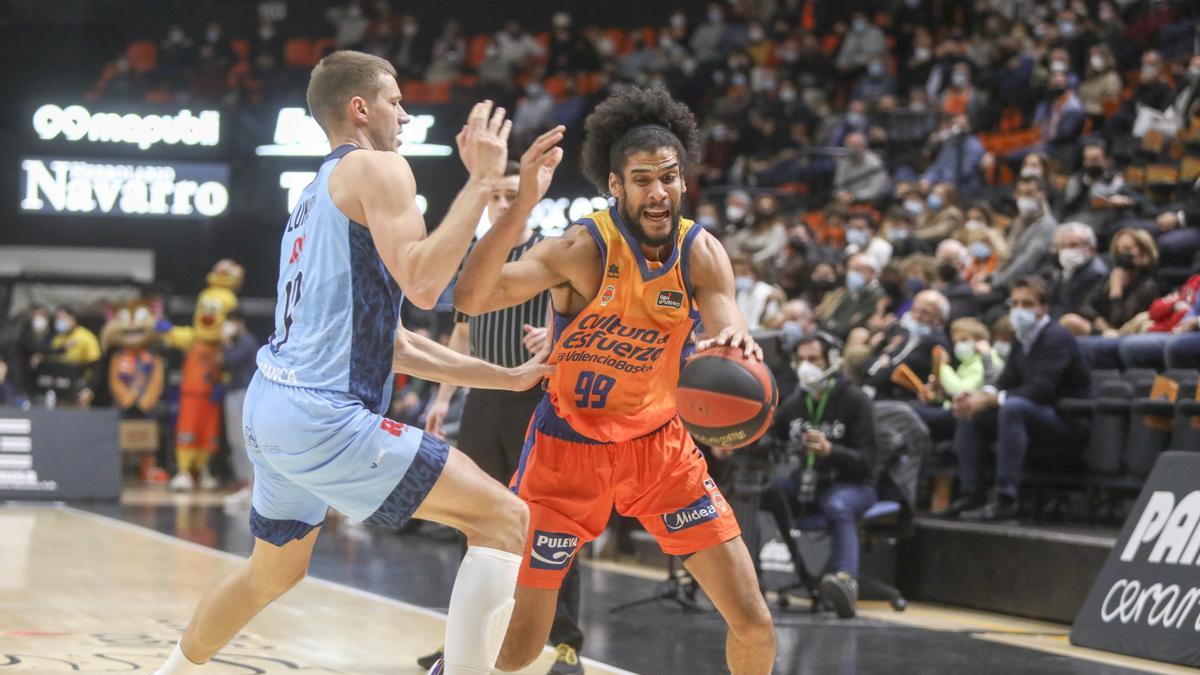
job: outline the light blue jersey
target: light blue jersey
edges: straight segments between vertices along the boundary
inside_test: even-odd
[[[330,505],[354,519],[381,526],[399,527],[414,513],[442,473],[449,449],[440,439],[384,417],[390,402],[393,348],[402,294],[379,256],[367,228],[344,215],[331,200],[327,181],[336,164],[356,146],[343,145],[328,155],[288,220],[282,241],[274,335],[257,354],[258,371],[248,389],[243,410],[244,437],[255,475],[250,523],[253,536],[278,546],[303,537],[320,525]]]
[[[378,255],[368,228],[345,215],[332,201],[328,185],[331,173],[344,156],[357,147],[345,144],[327,155],[315,179],[305,188],[288,221],[282,238],[274,334],[256,356],[260,374],[279,384],[351,394],[374,413],[386,412],[391,390],[393,346],[403,294]]]

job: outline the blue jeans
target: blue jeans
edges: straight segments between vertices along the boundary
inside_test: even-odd
[[[992,440],[996,440],[996,466],[995,489],[998,494],[1016,498],[1027,451],[1032,440],[1043,446],[1053,447],[1065,453],[1081,454],[1087,440],[1087,427],[1067,421],[1052,407],[1038,404],[1020,396],[1008,396],[1001,407],[977,413],[972,419],[959,421],[955,441],[959,462],[959,475],[960,487],[964,495],[981,496],[983,491],[979,475],[980,458]]]
[[[1122,368],[1120,352],[1121,338],[1113,338],[1096,335],[1078,337],[1077,342],[1085,359],[1092,369],[1118,369]]]
[[[1169,333],[1146,333],[1127,336],[1121,339],[1119,349],[1121,363],[1126,368],[1147,368],[1162,369],[1165,364],[1164,358],[1166,345],[1171,337]]]
[[[826,529],[832,539],[832,552],[831,563],[833,571],[846,571],[857,579],[859,567],[859,546],[857,524],[862,517],[878,500],[874,486],[860,483],[835,483],[818,493],[816,508],[827,522]],[[772,484],[774,494],[786,499],[794,515],[802,516],[806,513],[797,502],[799,487],[796,475],[775,479]],[[769,505],[771,496],[766,498]]]
[[[1200,368],[1200,332],[1190,332],[1174,336],[1166,342],[1164,358],[1166,367],[1171,369]]]

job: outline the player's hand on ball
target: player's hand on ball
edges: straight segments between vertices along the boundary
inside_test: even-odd
[[[430,408],[426,415],[424,431],[444,441],[444,432],[443,425],[449,409],[449,402],[435,402]]]
[[[703,351],[716,346],[727,346],[742,350],[746,357],[759,361],[763,359],[762,349],[755,341],[749,332],[740,330],[730,326],[722,330],[716,337],[703,340],[697,344],[697,351]]]
[[[493,108],[492,101],[483,101],[475,105],[469,114],[467,123],[456,137],[461,160],[473,178],[486,179],[500,178],[503,174],[507,158],[507,144],[511,126],[511,120],[505,120],[505,108]]]
[[[517,199],[531,207],[547,193],[557,167],[563,156],[563,149],[556,145],[561,142],[565,130],[564,126],[559,125],[540,135],[522,156],[520,162],[520,179]]]

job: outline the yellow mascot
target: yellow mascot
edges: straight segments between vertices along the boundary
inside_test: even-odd
[[[220,447],[222,380],[221,346],[223,328],[228,314],[237,307],[237,295],[244,280],[244,269],[231,259],[219,260],[207,278],[208,286],[198,297],[192,326],[171,328],[164,337],[167,344],[186,353],[181,386],[176,433],[177,472],[169,484],[173,490],[195,490],[197,476],[200,489],[213,490],[219,485],[208,469],[209,459]]]

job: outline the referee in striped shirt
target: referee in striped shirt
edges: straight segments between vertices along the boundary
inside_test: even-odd
[[[477,389],[469,390],[463,407],[456,446],[475,461],[487,474],[506,485],[517,470],[529,422],[544,393],[540,385],[523,392]],[[455,325],[448,345],[451,349],[505,367],[514,367],[525,362],[550,339],[547,327],[551,303],[548,290],[522,304],[473,317],[455,311]],[[549,672],[554,675],[583,672],[578,653],[582,646],[583,634],[578,625],[580,594],[577,566],[572,566],[563,583],[550,636],[556,647],[556,662]],[[491,194],[486,211],[489,224],[497,222],[517,200],[520,184],[520,165],[510,161],[503,177]],[[440,437],[451,399],[457,387],[440,383],[434,403],[426,414],[425,431]],[[526,226],[518,245],[510,250],[507,261],[515,261],[545,236]],[[431,665],[441,653],[422,658],[417,662],[425,668]]]

